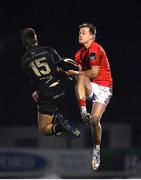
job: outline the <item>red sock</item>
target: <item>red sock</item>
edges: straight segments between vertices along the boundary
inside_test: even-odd
[[[86,106],[86,99],[79,99],[78,101],[79,107]]]
[[[101,144],[101,140],[99,139],[95,139],[95,145],[100,145]]]

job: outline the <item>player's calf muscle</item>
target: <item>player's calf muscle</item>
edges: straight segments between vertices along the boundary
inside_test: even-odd
[[[39,128],[40,132],[44,135],[50,135],[54,134],[52,130],[52,128],[53,124],[50,124],[50,125]]]

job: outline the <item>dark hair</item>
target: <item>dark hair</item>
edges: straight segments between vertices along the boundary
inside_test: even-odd
[[[36,40],[37,42],[35,30],[32,28],[24,28],[26,29],[22,30],[20,35],[21,37],[22,42],[24,46],[32,46],[30,45],[35,44]]]
[[[84,23],[80,25],[79,24],[79,29],[83,28],[84,27],[88,27],[90,31],[93,35],[96,35],[96,28],[93,24],[89,23]]]

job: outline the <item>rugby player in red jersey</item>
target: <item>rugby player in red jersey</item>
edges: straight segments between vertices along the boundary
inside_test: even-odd
[[[100,120],[104,111],[106,107],[109,102],[112,95],[112,88],[113,84],[112,81],[112,77],[109,62],[107,57],[105,51],[102,46],[95,42],[96,34],[96,28],[93,24],[89,23],[84,23],[79,26],[79,44],[83,46],[76,52],[75,56],[75,60],[79,67],[79,71],[70,70],[66,73],[71,76],[73,75],[77,75],[76,92],[76,94],[78,102],[80,109],[80,111],[84,124],[89,124],[91,121],[92,125],[92,129],[91,127],[92,132],[93,144],[94,142],[92,157],[92,166],[93,170],[97,170],[100,164],[100,150],[102,130]],[[87,111],[86,104],[86,100],[90,100],[92,103],[92,107],[90,115]]]

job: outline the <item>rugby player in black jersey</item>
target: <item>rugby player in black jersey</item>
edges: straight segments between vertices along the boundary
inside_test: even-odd
[[[70,123],[68,119],[66,119],[60,110],[60,103],[64,103],[63,99],[65,94],[66,88],[65,80],[66,76],[65,72],[69,66],[67,66],[68,63],[61,58],[57,51],[50,47],[39,46],[38,41],[37,34],[33,28],[26,28],[21,31],[21,37],[22,43],[25,48],[25,52],[21,59],[21,64],[26,73],[31,81],[32,84],[35,91],[32,95],[33,99],[37,103],[38,111],[38,124],[40,132],[46,135],[56,135],[56,136],[60,135],[63,131],[67,131],[75,136],[79,136],[80,132],[77,128],[73,127]],[[78,70],[77,66],[70,61],[71,69]]]

